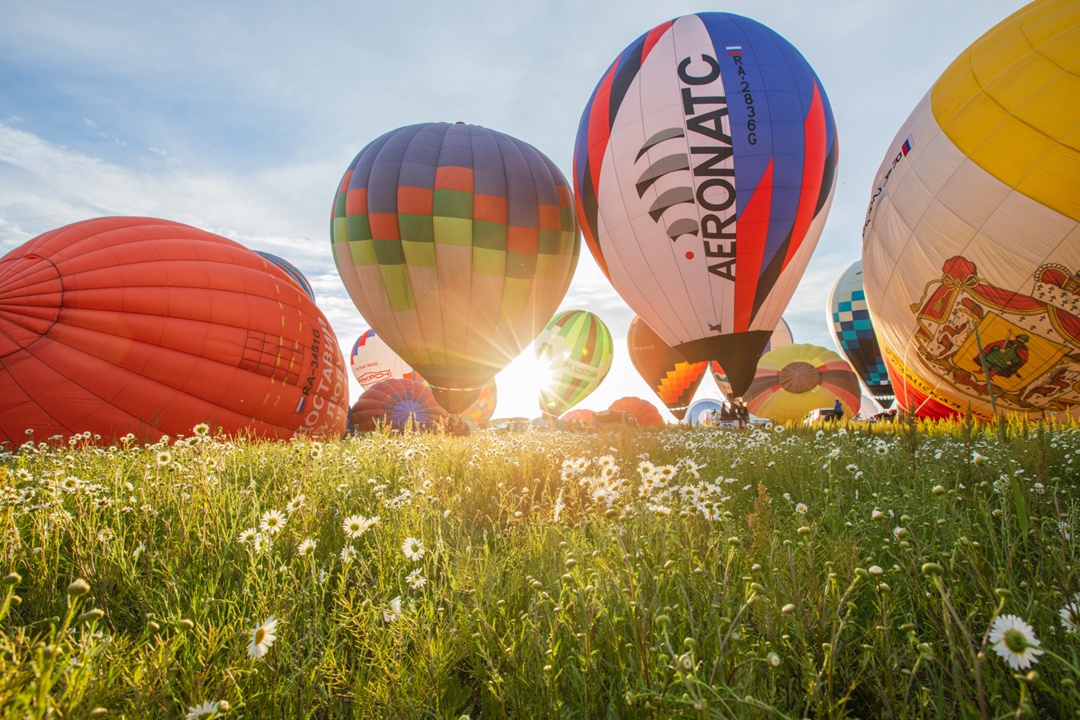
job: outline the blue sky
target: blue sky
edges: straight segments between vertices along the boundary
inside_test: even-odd
[[[364,145],[390,129],[422,121],[463,121],[505,132],[540,148],[570,177],[574,137],[583,107],[608,64],[637,36],[667,19],[698,11],[721,10],[755,18],[793,42],[816,70],[832,103],[840,140],[838,184],[829,219],[806,274],[784,315],[797,341],[835,348],[824,316],[828,293],[836,277],[861,255],[861,226],[874,174],[903,121],[947,65],[975,39],[1023,4],[998,0],[832,0],[734,0],[717,6],[650,0],[502,1],[209,2],[155,3],[118,0],[83,2],[0,0],[0,255],[65,223],[106,215],[146,215],[184,222],[288,259],[306,274],[346,353],[367,324],[353,306],[336,273],[330,249],[329,217],[334,191],[348,163]],[[616,398],[631,394],[659,403],[629,362],[624,340],[632,315],[583,249],[578,271],[562,307],[595,311],[611,329],[617,350],[611,374],[581,406],[603,410]],[[524,356],[498,376],[500,416],[539,414]],[[700,393],[718,395],[709,377]]]

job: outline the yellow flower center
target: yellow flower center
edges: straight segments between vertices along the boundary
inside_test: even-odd
[[[266,632],[265,628],[261,627],[255,631],[254,641],[256,645],[260,645],[265,638]]]
[[[1021,653],[1029,647],[1025,634],[1017,629],[1013,628],[1006,631],[1003,638],[1005,646],[1014,653]]]

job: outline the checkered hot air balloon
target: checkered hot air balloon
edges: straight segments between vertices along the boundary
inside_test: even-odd
[[[893,402],[893,392],[886,365],[878,343],[867,304],[863,285],[862,262],[857,261],[841,274],[831,290],[827,306],[828,320],[841,353],[855,370],[873,398],[885,408]]]
[[[1080,82],[1080,3],[1075,0],[1039,0],[1023,7],[986,32],[949,65],[912,112],[892,142],[872,184],[863,233],[863,277],[868,305],[889,370],[898,408],[922,417],[950,417],[972,412],[986,418],[1006,411],[1039,418],[1056,412],[1080,418]]]
[[[570,283],[578,256],[579,241],[570,186],[555,165],[534,147],[507,135],[474,125],[429,123],[401,127],[380,137],[360,151],[343,176],[333,203],[331,233],[337,269],[356,307],[379,337],[430,384],[437,400],[448,412],[460,413],[474,401],[485,383],[529,345],[555,312]]]
[[[584,111],[576,138],[573,174],[579,220],[595,260],[624,300],[653,330],[689,362],[718,360],[730,378],[734,395],[742,395],[753,378],[754,367],[796,287],[822,231],[834,191],[838,152],[836,128],[827,96],[812,68],[795,48],[777,33],[752,19],[725,13],[698,13],[663,23],[631,43],[602,76]]]

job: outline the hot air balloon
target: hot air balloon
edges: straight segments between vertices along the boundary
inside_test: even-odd
[[[397,430],[429,428],[444,423],[448,414],[436,401],[429,387],[420,381],[397,378],[391,378],[377,382],[362,393],[349,412],[354,429],[361,432],[369,432],[376,429],[380,424]]]
[[[664,421],[658,409],[648,401],[637,397],[629,396],[617,399],[608,407],[608,412],[613,413],[623,412],[634,417],[638,425],[645,426],[664,426]]]
[[[708,362],[688,363],[643,321],[636,315],[629,325],[627,340],[630,359],[639,374],[678,420],[682,419],[709,366]]]
[[[828,302],[828,320],[841,353],[854,369],[874,399],[884,406],[890,405],[894,397],[886,365],[878,344],[867,305],[863,285],[861,261],[857,261],[841,274],[831,290]]]
[[[344,434],[348,401],[346,368],[333,329],[311,299],[283,271],[237,243],[187,225],[153,218],[109,217],[80,222],[41,235],[0,258],[0,418],[0,440],[21,445],[30,429],[36,439],[90,432],[109,442],[130,432],[142,441],[189,433],[200,423],[224,434],[280,439],[302,434],[333,440]]]
[[[752,415],[781,422],[802,420],[812,409],[831,407],[838,398],[841,402],[846,416],[851,418],[860,410],[861,390],[858,378],[851,366],[834,351],[808,344],[791,344],[766,353],[759,360],[754,380],[743,399]]]
[[[468,423],[477,424],[487,423],[493,417],[498,401],[497,387],[494,377],[485,384],[476,400],[460,414],[460,420]]]
[[[536,339],[535,343],[537,356],[550,371],[540,391],[540,409],[546,416],[558,416],[570,409],[596,389],[606,376],[612,364],[613,344],[611,335],[605,324],[593,313],[580,310],[568,310],[555,315]]]
[[[369,329],[360,335],[353,347],[350,356],[350,366],[354,376],[363,389],[367,389],[381,380],[393,378],[406,379],[420,379],[419,375],[412,370],[404,361],[377,336],[373,330]]]
[[[1080,3],[1070,0],[1039,0],[1020,9],[980,37],[945,70],[899,130],[875,178],[863,232],[863,267],[866,296],[891,377],[898,407],[924,417],[956,416],[970,410],[983,417],[1009,411],[1035,417],[1058,412],[1080,418],[1080,150],[1075,139],[1080,113]]]
[[[592,424],[595,411],[588,409],[578,408],[569,411],[563,414],[560,419],[569,426],[580,425],[588,426]]]
[[[690,425],[706,424],[710,424],[713,411],[718,414],[722,411],[723,407],[720,401],[709,398],[702,398],[692,403],[686,411],[686,420]]]
[[[762,354],[769,352],[773,349],[792,344],[793,338],[790,328],[786,321],[782,317],[771,335],[769,341],[766,345]],[[713,361],[709,364],[714,380],[725,397],[731,399],[735,398],[729,378],[718,362]]]
[[[258,254],[282,270],[314,301],[315,297],[312,286],[302,272],[294,265],[288,261],[278,256],[268,252],[261,251],[257,251]]]
[[[829,102],[817,76],[797,50],[777,33],[751,19],[724,13],[700,13],[665,22],[634,41],[606,71],[583,112],[576,141],[573,172],[579,221],[597,263],[629,306],[689,363],[716,360],[724,367],[738,396],[749,386],[756,362],[793,293],[821,233],[834,190],[838,140]]]
[[[568,183],[552,162],[532,146],[504,134],[474,125],[429,123],[398,128],[373,141],[356,156],[340,182],[333,209],[332,240],[337,269],[357,308],[379,337],[431,385],[437,401],[451,413],[460,413],[474,401],[484,384],[531,343],[559,306],[575,270],[580,243]]]

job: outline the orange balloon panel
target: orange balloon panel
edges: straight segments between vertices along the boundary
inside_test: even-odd
[[[131,432],[141,440],[156,440],[162,435],[190,434],[195,425],[206,422],[214,432],[278,439],[302,434],[333,439],[344,433],[348,404],[346,367],[333,330],[312,299],[277,266],[235,242],[183,224],[150,218],[110,217],[79,222],[39,236],[0,259],[0,441],[19,445],[31,436],[36,440],[90,431],[106,442]]]

